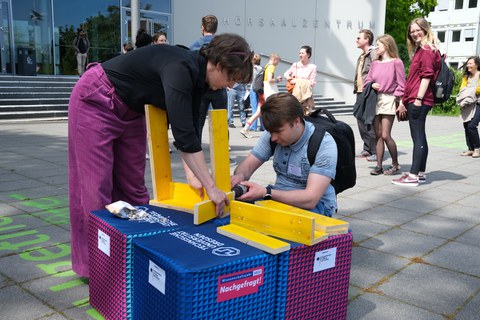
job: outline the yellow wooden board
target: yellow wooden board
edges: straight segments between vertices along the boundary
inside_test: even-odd
[[[337,219],[314,213],[313,212],[296,207],[272,200],[262,200],[254,203],[257,205],[274,209],[286,211],[303,215],[315,218],[315,229],[319,231],[327,232],[329,235],[342,234],[348,233],[349,223],[341,220]]]
[[[230,214],[231,224],[235,224],[257,232],[308,245],[312,245],[325,239],[328,235],[323,232],[315,230],[314,226],[315,222],[313,217],[306,216],[275,209],[255,205],[234,200],[231,204]]]
[[[207,200],[195,204],[193,212],[194,214],[194,224],[197,225],[201,224],[210,220],[216,218],[216,213],[215,204],[211,200]],[[222,217],[229,216],[231,207],[229,206],[224,207],[224,213]],[[233,192],[227,192],[227,196],[231,204],[233,198]]]
[[[210,154],[213,176],[216,186],[221,190],[225,192],[230,191],[230,169],[229,152],[228,148],[229,144],[228,139],[228,131],[227,110],[223,109],[217,110],[210,110],[208,119],[209,119],[210,149]]]
[[[209,199],[207,195],[203,200],[196,190],[189,185],[185,183],[175,182],[171,182],[169,185],[169,194],[171,194],[170,198],[161,200],[155,199],[150,200],[149,204],[170,209],[173,209],[190,213],[194,214],[194,209],[196,204],[204,201]]]
[[[147,129],[147,138],[149,150],[150,161],[153,190],[153,198],[157,201],[164,200],[172,198],[170,183],[172,180],[171,166],[169,148],[167,118],[166,111],[152,105],[145,105],[145,110]]]
[[[217,228],[217,232],[228,237],[264,251],[274,255],[283,252],[290,250],[290,244],[288,243],[260,233],[252,231],[238,225],[230,224],[231,225],[222,226]]]

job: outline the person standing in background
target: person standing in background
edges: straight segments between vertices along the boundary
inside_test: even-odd
[[[354,94],[356,94],[357,106],[362,95],[364,82],[368,74],[372,62],[377,59],[376,49],[372,47],[374,36],[370,30],[366,29],[363,29],[359,31],[356,41],[357,48],[361,49],[362,53],[357,60],[356,71],[354,81]],[[363,120],[357,118],[357,123],[360,135],[364,143],[363,146],[363,150],[356,157],[366,158],[369,161],[374,162],[377,160],[376,153],[376,139],[373,126],[367,126]]]
[[[478,129],[478,125],[480,121],[480,107],[477,101],[480,94],[480,84],[479,77],[480,73],[479,69],[480,63],[480,58],[477,56],[472,56],[467,59],[460,88],[460,92],[465,88],[475,87],[475,102],[461,107],[461,115],[465,132],[466,143],[468,148],[468,150],[461,153],[460,156],[472,156],[472,158],[480,158],[480,139]]]
[[[399,112],[404,112],[408,110],[407,115],[413,146],[412,163],[409,173],[405,173],[401,178],[391,180],[393,184],[403,186],[416,186],[427,181],[425,172],[428,154],[428,143],[426,135],[425,127],[427,115],[434,105],[434,99],[432,82],[437,76],[441,66],[441,59],[438,41],[432,31],[430,24],[423,18],[414,18],[407,27],[407,49],[412,60],[405,86],[405,92],[402,100],[398,108]]]
[[[83,29],[78,29],[77,35],[74,39],[73,44],[73,46],[75,50],[77,62],[77,71],[79,76],[82,76],[85,71],[85,68],[88,56],[88,52],[90,48],[90,44],[86,33]]]
[[[244,137],[249,139],[253,137],[252,136],[249,131],[250,127],[250,123],[254,121],[260,116],[261,112],[260,113],[261,106],[268,97],[273,94],[279,92],[277,85],[278,82],[282,81],[282,76],[275,77],[274,73],[276,67],[280,61],[279,55],[273,52],[269,57],[269,62],[265,66],[264,76],[263,89],[259,90],[258,94],[259,100],[259,105],[257,110],[248,120],[240,132]]]
[[[241,83],[236,83],[233,87],[229,89],[227,87],[228,107],[227,117],[229,128],[235,128],[233,117],[233,109],[235,101],[237,102],[242,127],[245,126],[246,120],[246,115],[244,101],[245,96],[246,92],[246,85]]]
[[[168,44],[168,41],[165,33],[161,32],[159,32],[155,34],[152,39],[153,40],[153,44]]]
[[[316,83],[317,66],[309,62],[312,54],[312,48],[306,44],[300,48],[299,55],[300,61],[293,63],[291,67],[284,73],[284,78],[289,82],[295,85],[295,87],[292,93],[301,103],[304,108],[304,114],[309,115],[314,107],[314,102],[312,90]]]
[[[135,45],[137,49],[141,47],[147,46],[151,44],[152,44],[152,39],[151,35],[147,33],[145,29],[140,28],[137,32]]]
[[[393,175],[399,173],[400,168],[396,143],[392,137],[391,132],[395,117],[397,106],[403,95],[405,83],[405,70],[403,62],[399,57],[398,48],[392,36],[386,34],[377,38],[377,51],[378,59],[371,64],[370,70],[364,84],[372,83],[372,88],[377,91],[377,97],[374,121],[374,129],[376,136],[376,144],[377,166],[369,173],[372,175],[378,175],[383,173],[386,175]],[[386,144],[392,160],[392,164],[385,172],[382,165],[385,145]]]

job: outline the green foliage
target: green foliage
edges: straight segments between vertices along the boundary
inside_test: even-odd
[[[386,5],[385,33],[390,34],[395,40],[398,45],[406,43],[406,37],[407,27],[411,20],[417,17],[427,17],[431,8],[437,6],[437,0],[387,0]]]

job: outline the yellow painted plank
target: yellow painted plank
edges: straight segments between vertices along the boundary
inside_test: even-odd
[[[250,230],[240,226],[232,224],[224,226],[217,227],[217,232],[223,235],[241,242],[264,251],[274,255],[283,252],[290,250],[290,244],[272,237],[256,232]]]
[[[160,200],[156,199],[152,199],[149,204],[170,209],[173,209],[190,213],[194,214],[194,209],[196,204],[205,200],[209,198],[206,196],[203,200],[196,190],[189,185],[185,183],[175,182],[171,182],[169,185],[171,197],[167,199]]]
[[[259,201],[256,201],[255,204],[261,206],[290,212],[304,215],[315,219],[315,230],[326,232],[331,235],[338,234],[343,234],[348,233],[349,223],[341,220],[337,219],[314,213],[313,212],[296,207],[272,200],[263,200]]]
[[[197,225],[201,224],[210,220],[216,218],[215,204],[211,200],[208,200],[195,204],[194,209],[194,224]],[[225,206],[224,211],[224,215],[221,217],[227,217],[230,213],[231,205]],[[231,204],[233,200],[233,192],[226,192]]]
[[[279,210],[269,208],[233,200],[231,204],[230,214],[231,220],[231,224],[236,224],[254,231],[260,232],[269,235],[288,240],[308,245],[316,244],[319,240],[318,237],[323,238],[327,235],[319,231],[315,232],[314,225],[314,218]]]
[[[227,110],[223,109],[219,110],[209,110],[209,121],[210,149],[210,154],[213,176],[216,186],[221,190],[226,192],[230,191],[230,170],[228,133]]]
[[[172,198],[170,183],[172,179],[170,156],[169,150],[168,135],[167,118],[166,111],[152,105],[145,105],[145,110],[147,129],[147,138],[149,149],[151,172],[153,191],[153,199],[158,201]]]

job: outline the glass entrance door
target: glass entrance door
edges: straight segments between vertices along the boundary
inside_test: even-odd
[[[9,5],[8,1],[0,1],[0,73],[12,73],[11,53],[10,42],[10,29],[11,31],[10,20]]]
[[[163,13],[144,10],[140,10],[140,27],[146,30],[152,37],[155,33],[160,32],[167,34],[168,43],[172,43],[171,34],[171,18],[170,14]],[[122,28],[121,33],[122,45],[125,43],[130,43],[135,46],[135,38],[136,34],[131,35],[131,15],[130,8],[123,7],[121,14],[121,24]]]

